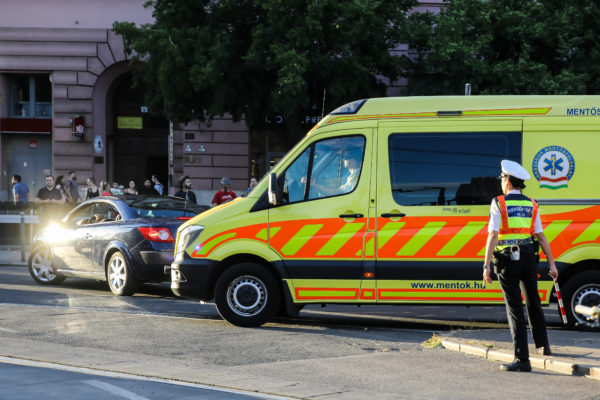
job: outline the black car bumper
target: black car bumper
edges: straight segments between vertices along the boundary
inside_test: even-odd
[[[164,266],[173,263],[173,251],[158,251],[140,251],[139,253],[142,263],[138,267],[136,272],[138,277],[141,281],[150,281],[159,282],[168,281],[169,277],[164,274]]]
[[[183,259],[176,260],[170,265],[171,277],[171,289],[176,296],[207,301],[213,299],[213,281],[217,265],[217,261],[204,259],[194,259],[185,254]]]

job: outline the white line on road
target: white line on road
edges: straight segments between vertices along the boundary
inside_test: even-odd
[[[11,333],[19,333],[18,331],[10,330],[12,329],[2,328],[0,326],[0,331]]]
[[[261,393],[256,391],[252,392],[238,389],[227,388],[202,384],[177,381],[168,379],[134,375],[125,373],[81,367],[39,361],[35,361],[10,357],[0,356],[0,363],[14,364],[18,365],[61,370],[72,372],[113,378],[137,380],[182,386],[213,391],[237,394],[269,400],[290,400],[294,397],[288,397]]]
[[[89,385],[105,391],[117,396],[130,400],[151,400],[146,397],[137,394],[108,383],[95,380],[88,380],[83,382]]]
[[[98,311],[114,313],[120,313],[163,318],[171,318],[195,320],[201,319],[206,320],[215,319],[221,321],[223,320],[217,315],[215,310],[214,318],[206,318],[214,316],[211,314],[198,313],[194,316],[185,316],[174,313],[158,311],[154,312],[146,311],[139,311],[127,309],[121,309],[113,307],[102,307],[80,306],[57,305],[34,304],[11,302],[0,302],[0,306],[3,305],[28,307],[37,308],[60,309],[64,309],[82,311]],[[187,315],[194,314],[190,312],[187,312]]]

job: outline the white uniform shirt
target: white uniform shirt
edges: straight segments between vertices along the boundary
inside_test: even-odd
[[[501,214],[499,209],[496,203],[496,199],[494,198],[491,204],[489,222],[488,228],[488,232],[493,232],[491,231],[499,232],[501,224]],[[534,224],[534,234],[543,233],[543,228],[541,223],[540,214],[538,210]],[[517,190],[512,190],[507,194],[521,194],[521,191]]]

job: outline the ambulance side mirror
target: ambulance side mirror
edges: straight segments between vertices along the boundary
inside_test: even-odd
[[[268,200],[271,205],[276,205],[280,204],[280,200],[279,190],[277,182],[277,178],[275,173],[270,173],[269,177]]]

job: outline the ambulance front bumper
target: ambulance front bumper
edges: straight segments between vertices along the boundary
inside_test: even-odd
[[[214,295],[212,288],[212,283],[217,262],[213,260],[201,259],[194,259],[185,254],[183,258],[177,258],[171,265],[166,267],[165,271],[169,270],[171,275],[171,290],[176,296],[207,301],[212,299]]]

